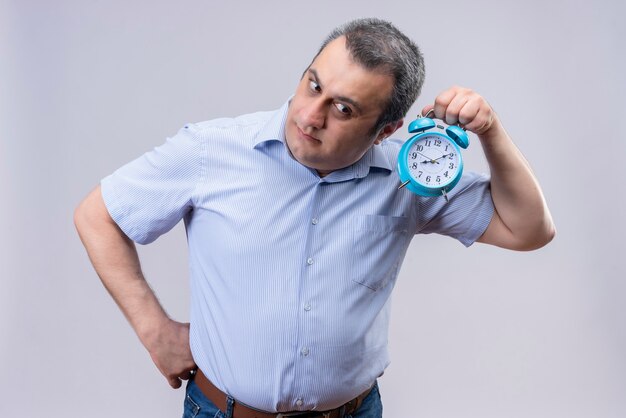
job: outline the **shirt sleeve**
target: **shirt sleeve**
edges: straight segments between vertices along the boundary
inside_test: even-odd
[[[202,175],[202,142],[195,133],[192,125],[187,125],[162,145],[123,166],[101,181],[102,195],[106,206],[112,218],[129,238],[140,244],[147,244],[152,242],[175,226],[193,207],[193,197],[196,186]]]
[[[467,247],[474,243],[483,233],[489,224],[493,215],[494,208],[490,192],[490,176],[469,172],[464,174],[460,181],[452,191],[448,193],[449,203],[443,197],[426,198],[418,197],[418,233],[436,233],[452,237],[458,240]]]

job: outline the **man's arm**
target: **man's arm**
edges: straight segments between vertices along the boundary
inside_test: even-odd
[[[466,129],[477,134],[481,142],[491,173],[491,193],[495,209],[490,224],[478,241],[514,250],[531,250],[539,248],[551,241],[555,234],[555,228],[540,187],[528,163],[506,132],[499,119],[489,104],[479,95],[471,90],[459,87],[453,87],[441,93],[436,99],[434,105],[428,105],[421,112],[425,115],[429,110],[434,109],[435,116],[449,124],[459,123]]]
[[[182,379],[188,379],[191,371],[195,366],[189,347],[189,325],[174,321],[169,318],[143,276],[135,244],[127,237],[110,216],[103,201],[100,185],[93,190],[77,208],[74,215],[74,222],[91,261],[102,282],[130,323],[142,343],[150,354],[155,364],[173,388],[180,388]]]

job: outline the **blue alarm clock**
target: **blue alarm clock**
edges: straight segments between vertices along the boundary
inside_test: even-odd
[[[463,168],[463,161],[460,148],[466,149],[469,145],[469,139],[467,133],[460,126],[452,125],[446,127],[436,124],[432,118],[427,117],[432,110],[424,117],[420,116],[408,125],[408,132],[417,133],[403,144],[398,156],[398,173],[402,183],[398,189],[406,186],[408,190],[419,195],[431,197],[442,196],[448,201],[447,193],[456,185],[462,176]]]

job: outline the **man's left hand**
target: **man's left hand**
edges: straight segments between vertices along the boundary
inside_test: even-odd
[[[439,94],[435,100],[434,105],[430,104],[424,107],[422,111],[422,115],[426,115],[430,110],[434,109],[434,116],[450,125],[460,124],[465,129],[479,135],[486,134],[497,122],[497,118],[495,113],[487,101],[477,93],[470,89],[457,86],[453,86]]]

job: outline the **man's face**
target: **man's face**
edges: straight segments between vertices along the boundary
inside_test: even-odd
[[[288,110],[285,133],[288,147],[295,159],[305,166],[315,169],[323,176],[334,170],[344,168],[358,161],[373,144],[377,144],[399,127],[401,123],[388,125],[379,132],[372,131],[392,92],[393,84],[393,77],[368,70],[353,61],[346,48],[344,36],[329,43],[315,59],[302,77]]]

